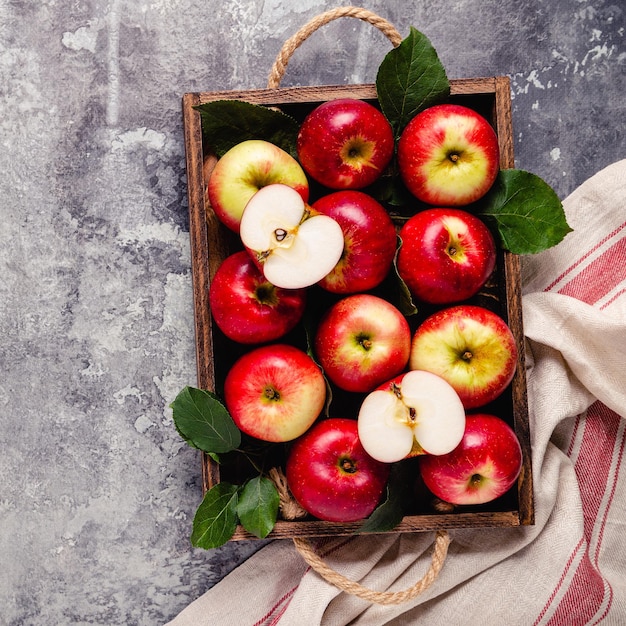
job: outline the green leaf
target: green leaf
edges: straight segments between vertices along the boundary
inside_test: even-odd
[[[249,480],[245,485],[238,500],[237,512],[242,525],[249,532],[260,538],[264,538],[270,533],[274,526],[277,518],[279,506],[279,495],[275,484],[268,478],[259,476]]]
[[[376,79],[377,96],[382,110],[394,129],[395,136],[399,137],[406,124],[420,111],[430,106],[448,99],[450,92],[450,85],[445,70],[436,51],[426,36],[411,26],[409,35],[398,46],[387,53],[379,67]]]
[[[178,395],[170,405],[173,411],[173,418],[177,429],[182,438],[190,445],[208,453],[224,453],[232,451],[240,445],[241,439],[241,434],[224,405],[212,392],[187,386]]]
[[[201,116],[202,131],[216,155],[220,157],[232,147],[243,141],[251,139],[260,139],[272,142],[296,158],[296,141],[299,128],[298,122],[293,118],[275,109],[242,101],[230,100],[220,100],[196,106]]]
[[[387,281],[389,283],[388,292],[388,299],[401,311],[404,316],[409,317],[417,313],[418,309],[414,302],[411,292],[405,282],[401,277],[397,268],[397,260],[400,249],[402,245],[402,240],[398,235],[397,239],[398,243],[392,266],[392,270],[389,274]]]
[[[549,248],[557,244],[572,230],[567,222],[562,203],[553,189],[537,175],[521,170],[509,169],[500,171],[494,184],[487,194],[477,205],[475,212],[499,233],[501,247],[517,254],[533,254]]]
[[[192,546],[207,549],[216,548],[228,542],[235,532],[238,521],[237,511],[238,493],[239,487],[226,483],[218,483],[206,492],[202,502],[198,508],[194,517],[191,538]]]
[[[395,528],[402,520],[405,514],[406,503],[410,501],[412,481],[406,470],[406,466],[402,462],[393,464],[387,486],[386,500],[378,506],[359,528],[358,532],[366,533],[387,532]]]

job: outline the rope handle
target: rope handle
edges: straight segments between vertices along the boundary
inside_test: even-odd
[[[425,575],[410,587],[404,590],[393,592],[382,592],[373,590],[349,579],[329,566],[315,551],[309,540],[303,537],[294,537],[293,541],[297,550],[311,568],[328,582],[341,590],[370,602],[382,605],[396,605],[413,599],[430,587],[436,579],[444,564],[451,539],[446,530],[438,530],[435,539],[435,544],[430,566]],[[279,507],[283,519],[294,520],[306,516],[307,512],[296,502],[291,493],[284,473],[281,468],[272,468],[269,473],[269,477],[277,487],[280,503]]]
[[[446,530],[439,530],[436,534],[435,543],[430,566],[425,575],[410,587],[401,591],[391,592],[383,592],[373,590],[349,579],[332,568],[324,562],[307,539],[299,537],[292,538],[297,550],[310,566],[315,571],[327,581],[343,591],[372,603],[389,606],[401,604],[415,598],[431,586],[438,576],[444,564],[451,539]]]
[[[333,9],[318,15],[306,24],[284,43],[273,65],[268,78],[268,88],[275,89],[279,87],[290,59],[295,51],[308,37],[325,24],[342,17],[353,17],[369,23],[379,29],[391,42],[395,48],[402,42],[402,37],[392,24],[372,11],[363,8],[351,6],[345,6]]]

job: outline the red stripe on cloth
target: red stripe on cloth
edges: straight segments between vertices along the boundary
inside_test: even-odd
[[[544,289],[544,291],[550,291],[562,280],[577,267],[609,240],[618,234],[622,229],[626,228],[626,222],[624,222],[600,241],[597,244],[581,257],[567,269],[558,276],[549,286]]]
[[[626,237],[619,240],[600,255],[558,291],[558,293],[574,297],[589,304],[594,304],[599,300],[626,280]]]
[[[570,624],[584,625],[595,617],[594,624],[601,620],[610,609],[613,598],[613,589],[603,577],[598,566],[599,555],[608,513],[613,500],[626,444],[626,429],[621,429],[621,417],[601,403],[596,401],[588,410],[585,422],[581,448],[574,466],[580,488],[584,522],[583,537],[568,560],[560,580],[536,622],[539,623],[550,607],[568,574],[571,565],[583,542],[585,551],[568,588],[548,622],[549,626],[562,626]]]

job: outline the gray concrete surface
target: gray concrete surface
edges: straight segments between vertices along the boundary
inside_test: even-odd
[[[259,547],[259,543],[234,543],[210,552],[190,548],[191,520],[200,498],[200,458],[175,434],[168,405],[182,386],[196,382],[181,99],[183,92],[265,87],[270,66],[283,41],[314,15],[339,5],[332,2],[265,0],[112,0],[56,1],[0,0],[0,542],[0,624],[12,625],[103,624],[154,625],[164,623]],[[601,167],[626,156],[624,6],[614,0],[380,0],[361,3],[391,21],[404,36],[411,24],[429,36],[452,78],[500,74],[511,76],[517,166],[541,175],[564,197]],[[283,84],[294,85],[371,82],[389,44],[375,28],[347,17],[315,33],[294,55]]]

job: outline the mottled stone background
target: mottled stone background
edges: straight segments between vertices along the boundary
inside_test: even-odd
[[[0,0],[0,542],[0,623],[8,625],[107,624],[162,625],[260,546],[254,543],[234,543],[212,552],[191,549],[189,539],[192,518],[201,495],[199,456],[176,436],[168,406],[183,385],[196,383],[181,98],[183,92],[264,87],[270,67],[283,41],[317,13],[338,5],[332,2],[262,0]],[[405,35],[412,24],[431,38],[451,78],[500,74],[511,76],[517,167],[539,173],[563,197],[601,167],[626,156],[624,135],[626,58],[623,3],[612,0],[368,0],[362,4],[390,20]],[[389,43],[374,27],[347,17],[318,31],[294,54],[283,85],[372,82]]]

